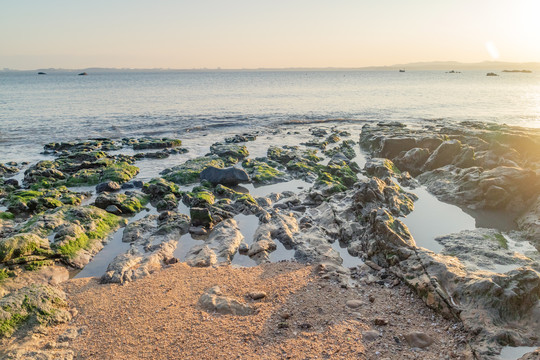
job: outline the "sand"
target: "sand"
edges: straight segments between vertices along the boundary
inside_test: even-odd
[[[292,262],[281,262],[248,268],[225,266],[209,268],[192,268],[183,263],[174,264],[147,277],[125,285],[109,284],[103,285],[95,278],[73,279],[63,283],[74,316],[70,323],[55,326],[46,333],[34,336],[33,344],[19,345],[20,349],[27,348],[68,358],[73,354],[75,359],[439,359],[464,358],[460,353],[465,347],[465,337],[458,324],[445,320],[427,308],[421,300],[402,284],[390,288],[375,282],[360,281],[356,286],[344,288],[315,274],[312,267]],[[205,311],[198,304],[198,300],[205,291],[215,285],[219,286],[224,295],[256,308],[258,313],[246,316],[225,315]],[[412,348],[403,336],[412,332],[420,332],[430,337],[435,342],[424,349]],[[250,292],[263,292],[267,295],[258,301],[247,297]]]

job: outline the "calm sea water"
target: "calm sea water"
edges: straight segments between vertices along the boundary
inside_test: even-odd
[[[378,72],[366,71],[243,71],[91,72],[86,76],[78,76],[74,73],[50,71],[47,75],[38,75],[34,72],[0,72],[0,162],[23,159],[39,152],[44,143],[94,137],[159,136],[180,136],[203,129],[219,132],[222,126],[250,127],[275,126],[289,120],[308,121],[331,119],[344,119],[356,121],[412,121],[420,119],[480,120],[536,127],[540,127],[540,74],[503,73],[498,77],[487,77],[484,71],[465,71],[459,74],[449,74],[439,71]]]

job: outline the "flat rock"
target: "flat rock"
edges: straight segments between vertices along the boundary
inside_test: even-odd
[[[412,333],[405,334],[404,337],[407,342],[411,347],[420,348],[424,348],[429,346],[433,344],[434,340],[432,337],[427,334],[420,332],[410,332]]]
[[[218,286],[214,286],[205,292],[200,298],[198,302],[199,306],[205,310],[211,312],[216,312],[222,314],[228,314],[245,316],[255,314],[257,311],[253,308],[234,299],[222,295],[220,288]]]

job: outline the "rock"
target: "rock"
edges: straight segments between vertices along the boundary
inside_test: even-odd
[[[271,184],[284,181],[287,181],[288,177],[284,172],[280,171],[273,166],[272,166],[267,162],[255,159],[247,159],[242,162],[243,167],[254,183],[265,184]]]
[[[223,296],[218,286],[214,286],[205,292],[200,298],[197,304],[203,309],[210,312],[216,312],[222,314],[230,314],[240,316],[245,316],[255,314],[257,311],[253,308],[234,299]]]
[[[355,309],[361,307],[363,304],[361,300],[360,300],[352,299],[354,300],[349,300],[346,302],[346,306],[350,308]]]
[[[190,210],[191,224],[195,227],[199,226],[206,227],[210,227],[212,224],[213,220],[210,211],[206,208],[201,208],[191,207]]]
[[[384,326],[388,325],[388,321],[385,319],[379,318],[375,318],[377,319],[374,319],[373,323],[378,326]]]
[[[208,156],[191,159],[180,165],[163,170],[161,173],[164,179],[180,185],[185,185],[194,183],[200,180],[200,174],[206,167],[214,167],[221,168],[225,167],[225,161],[214,154],[213,156]]]
[[[69,321],[72,318],[67,310],[66,298],[64,292],[54,287],[43,285],[30,285],[0,298],[0,337],[9,337],[15,333],[21,326],[26,325],[33,328],[37,325],[52,325],[62,323]]]
[[[371,342],[377,340],[380,336],[379,332],[375,330],[368,330],[363,332],[362,333],[362,339],[368,342]]]
[[[127,191],[124,193],[102,193],[96,198],[95,202],[95,206],[100,208],[105,209],[112,205],[121,211],[122,214],[134,214],[141,211],[148,202],[148,197],[142,193],[138,191]],[[111,210],[115,210],[112,207]]]
[[[4,181],[4,185],[8,186],[12,186],[16,188],[20,187],[19,186],[19,184],[18,180],[14,179],[7,179]]]
[[[239,145],[232,143],[216,143],[210,146],[210,151],[211,153],[225,159],[230,163],[235,163],[249,156],[249,153],[245,145]]]
[[[536,360],[540,359],[540,348],[537,348],[537,349],[524,355],[517,360]]]
[[[261,291],[255,291],[248,293],[248,297],[254,300],[259,300],[264,298],[268,295],[265,292]]]
[[[135,140],[131,142],[134,150],[155,149],[161,149],[178,147],[182,145],[181,140],[177,139],[171,139],[165,138],[161,139],[143,138],[141,139]]]
[[[189,229],[189,233],[196,236],[203,236],[207,235],[208,232],[207,231],[204,227],[197,227],[191,226]]]
[[[122,210],[121,210],[115,205],[109,205],[105,208],[105,212],[106,211],[109,213],[117,215],[121,215],[122,214]]]
[[[197,245],[188,251],[186,258],[187,265],[201,267],[210,266],[218,263],[218,261],[223,262],[230,262],[233,256],[237,251],[244,238],[238,228],[236,221],[232,219],[227,219],[215,226],[208,237],[202,245]]]
[[[448,165],[453,163],[455,158],[460,154],[462,147],[462,143],[458,140],[450,140],[444,142],[433,152],[424,165],[424,171],[432,170],[443,166]]]
[[[406,341],[409,345],[410,346],[414,348],[425,348],[429,346],[434,343],[434,339],[432,337],[425,333],[419,332],[410,332],[412,333],[405,334],[404,337]]]
[[[507,237],[516,242],[517,246],[520,244],[528,244],[526,240],[520,238],[517,232],[510,234],[503,234],[498,231],[490,229],[479,228],[474,230],[465,230],[458,233],[437,237],[435,240],[444,246],[441,252],[443,254],[457,257],[469,271],[486,270],[496,272],[505,272],[509,270],[513,267],[527,266],[536,267],[540,270],[540,255],[533,252],[527,252],[520,250],[525,254],[521,254],[509,249]]]
[[[235,186],[241,183],[246,183],[250,182],[249,176],[244,170],[232,167],[231,168],[221,169],[215,167],[209,166],[200,173],[200,179],[208,181],[214,185],[221,184],[227,186]]]
[[[426,148],[413,148],[395,158],[394,162],[398,168],[404,171],[408,171],[414,176],[415,176],[421,173],[421,170],[426,162],[430,156],[430,151]]]
[[[142,219],[136,220],[127,225],[124,231],[122,241],[126,243],[130,243],[130,248],[126,252],[115,257],[113,261],[108,265],[107,270],[100,280],[103,283],[118,283],[123,284],[147,276],[151,273],[175,262],[174,257],[174,252],[182,235],[188,233],[189,223],[189,218],[185,215],[170,211],[166,211],[158,215],[148,215]]]
[[[400,171],[394,164],[391,160],[380,158],[371,158],[365,163],[364,169],[367,175],[376,177],[382,179],[389,177],[395,177],[400,175]]]
[[[96,187],[96,193],[107,192],[112,192],[120,190],[121,186],[116,182],[112,181],[108,181],[98,184]]]

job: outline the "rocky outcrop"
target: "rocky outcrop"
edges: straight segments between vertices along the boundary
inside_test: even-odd
[[[182,235],[187,233],[189,228],[189,218],[183,214],[167,211],[158,215],[149,215],[139,220],[130,223],[126,228],[123,235],[122,242],[130,242],[130,248],[126,253],[118,255],[109,265],[106,272],[101,279],[101,283],[123,283],[132,281],[144,277],[168,264],[176,261],[173,254]]]
[[[20,328],[25,327],[28,331],[38,326],[44,326],[67,322],[71,319],[71,315],[67,310],[67,306],[65,294],[60,290],[51,286],[39,285],[33,285],[21,289],[1,298],[0,299],[0,337],[9,337]]]
[[[198,245],[189,250],[186,256],[186,261],[188,265],[198,267],[204,267],[214,265],[220,262],[229,263],[237,251],[244,238],[239,229],[235,220],[228,219],[223,221],[213,228],[209,236],[205,241],[204,244]]]

